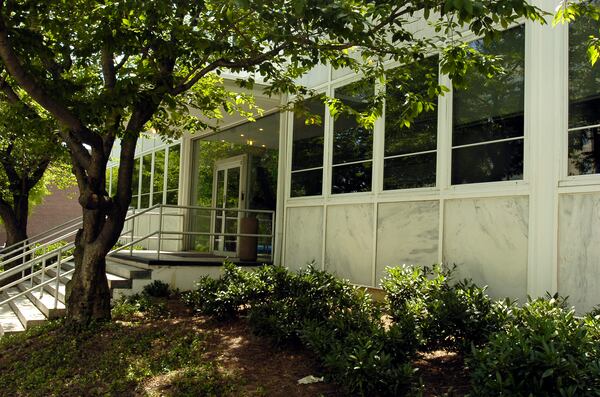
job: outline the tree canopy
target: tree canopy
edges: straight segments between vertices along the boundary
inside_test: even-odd
[[[104,0],[0,0],[0,59],[16,84],[57,120],[61,137],[69,149],[80,192],[79,201],[83,208],[84,226],[76,240],[76,271],[69,288],[67,315],[70,322],[83,322],[110,317],[108,289],[104,272],[104,256],[117,240],[130,202],[134,151],[140,132],[153,126],[162,135],[174,135],[179,131],[205,128],[208,124],[188,111],[192,106],[208,119],[223,111],[248,113],[249,97],[223,83],[223,74],[234,75],[240,88],[253,88],[256,82],[264,83],[266,94],[292,93],[301,97],[313,94],[297,82],[300,76],[318,64],[328,64],[335,68],[349,68],[369,79],[385,79],[385,62],[414,63],[433,53],[440,53],[442,72],[447,74],[458,84],[473,67],[488,75],[498,70],[493,57],[481,53],[461,41],[461,32],[466,31],[490,40],[501,30],[526,18],[542,22],[543,12],[523,0],[504,1],[496,0],[421,0],[410,2],[391,0],[130,0],[126,1]],[[405,117],[409,122],[444,90],[432,79],[424,82],[429,89],[412,94],[408,88]],[[118,137],[121,145],[118,181],[111,198],[106,192],[105,169],[112,148]],[[410,80],[410,71],[397,67],[394,72],[396,85]],[[367,124],[375,119],[377,103],[374,108],[357,115]],[[412,28],[419,21],[424,21],[432,33],[424,36]],[[329,99],[332,109],[343,108],[341,100]]]

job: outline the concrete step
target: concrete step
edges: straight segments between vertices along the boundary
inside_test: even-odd
[[[45,323],[47,320],[43,313],[37,308],[33,302],[31,302],[27,296],[23,295],[8,303],[17,316],[25,329]],[[21,291],[16,288],[10,288],[3,294],[7,297],[12,297],[19,294]]]
[[[106,264],[107,272],[114,275],[128,279],[151,279],[151,275],[152,271],[148,269],[144,269],[136,266],[129,263],[125,263],[121,259],[115,260],[117,259],[111,257],[107,259]]]
[[[49,319],[56,319],[64,316],[66,312],[64,301],[59,300],[56,304],[56,309],[55,306],[55,297],[46,291],[41,292],[39,287],[32,292],[27,293],[27,296],[42,313]],[[18,285],[18,290],[25,291],[30,288],[28,283],[23,283]]]
[[[132,284],[131,279],[123,277],[110,273],[106,273],[107,278],[110,289],[127,289],[131,288]],[[73,275],[72,273],[67,275],[62,275],[62,273],[71,269],[63,267],[61,269],[61,276],[60,278],[62,283],[67,284],[71,279]],[[54,278],[56,275],[56,268],[47,269],[46,273],[50,278]]]
[[[130,266],[136,268],[150,271],[154,268],[147,263],[144,262],[148,262],[137,257],[131,258],[128,254],[118,253],[107,257],[107,261]]]
[[[58,296],[60,301],[65,302],[66,288],[66,284],[62,280],[62,276],[58,284]],[[56,290],[56,280],[50,283],[43,286],[44,290],[49,294],[54,297]],[[41,276],[34,276],[34,284],[41,284],[42,281]],[[44,279],[46,281],[50,279],[46,276]],[[27,283],[24,284],[27,285]]]
[[[18,317],[11,308],[9,304],[0,306],[0,336],[24,331],[25,328],[20,321]]]

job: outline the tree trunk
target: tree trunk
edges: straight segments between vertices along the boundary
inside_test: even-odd
[[[27,231],[28,205],[22,206],[22,200],[28,201],[28,194],[23,198],[15,196],[15,206],[7,211],[1,211],[2,220],[4,224],[7,237],[6,244],[7,251],[13,251],[15,252],[3,260],[4,263],[3,270],[7,270],[17,266],[27,261],[29,256],[18,258],[12,261],[10,259],[23,253],[25,251],[12,249],[11,246],[15,244],[28,240]],[[6,285],[21,278],[21,274],[17,274],[1,281],[0,286]],[[30,273],[28,271],[24,273]]]
[[[106,250],[96,243],[87,243],[83,237],[91,225],[84,223],[83,229],[79,230],[76,237],[74,257],[75,265],[75,273],[67,285],[66,305],[67,313],[67,324],[72,326],[84,325],[99,321],[106,321],[111,319],[110,300],[110,292],[106,275]]]

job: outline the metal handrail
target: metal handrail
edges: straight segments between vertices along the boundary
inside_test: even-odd
[[[10,255],[15,252],[20,251],[41,241],[48,238],[61,234],[66,230],[76,226],[76,224],[78,228],[83,217],[77,217],[79,218],[72,219],[60,225],[56,226],[52,228],[20,242],[11,245],[0,249],[0,257],[4,257]]]
[[[126,216],[125,221],[130,221],[145,215],[160,215],[158,230],[153,231],[143,236],[135,236],[136,222],[133,223],[131,229],[123,230],[120,235],[120,239],[131,239],[131,241],[109,251],[107,257],[111,256],[123,250],[128,249],[133,253],[133,246],[143,241],[153,239],[158,235],[158,258],[160,258],[162,240],[172,240],[163,236],[175,235],[180,236],[210,236],[270,238],[272,245],[276,230],[272,226],[269,234],[257,233],[241,233],[174,231],[163,230],[163,216],[177,216],[181,214],[165,212],[165,208],[192,210],[201,210],[215,212],[221,212],[228,211],[240,213],[248,213],[267,214],[271,217],[261,220],[273,224],[275,220],[275,211],[269,210],[259,210],[232,208],[202,207],[196,206],[181,206],[157,204]],[[63,257],[64,252],[75,247],[75,243],[71,242],[65,245],[32,258],[0,274],[0,280],[6,279],[19,273],[23,273],[22,278],[0,287],[0,293],[10,288],[29,280],[31,281],[31,287],[0,302],[3,305],[31,292],[38,289],[43,293],[43,287],[52,283],[56,283],[54,297],[54,306],[56,310],[59,300],[60,278],[74,273],[74,268],[61,273],[62,265],[67,262],[73,260],[73,255]],[[10,259],[13,260],[25,257],[33,252],[47,247],[51,244],[70,236],[77,231],[73,231],[59,238],[45,243],[15,257]],[[56,268],[56,275],[48,279],[44,278],[48,270]],[[56,262],[46,267],[46,260],[56,257]],[[41,282],[34,283],[36,276],[41,276]],[[159,209],[159,213],[152,213],[155,209]],[[38,265],[42,265],[40,269],[34,270]],[[30,270],[30,274],[24,274],[26,270]]]
[[[42,257],[40,256],[34,256],[35,252],[42,250],[52,244],[63,241],[66,238],[76,235],[77,231],[72,231],[60,237],[45,243],[41,245],[37,246],[30,250],[10,258],[5,262],[10,263],[19,259],[24,258],[31,255],[32,257],[29,261]],[[0,262],[0,266],[3,266],[7,263],[3,262]],[[51,252],[53,251],[48,251]]]

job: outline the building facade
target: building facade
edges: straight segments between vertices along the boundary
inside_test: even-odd
[[[581,20],[567,27],[527,23],[507,29],[495,43],[485,43],[476,37],[462,37],[481,51],[502,56],[506,73],[493,79],[472,74],[462,89],[454,89],[447,77],[438,73],[439,81],[451,90],[439,98],[435,111],[423,113],[410,127],[401,127],[397,104],[404,96],[393,80],[384,85],[371,83],[348,71],[322,66],[313,70],[302,79],[304,85],[358,107],[374,90],[386,90],[385,110],[372,129],[360,127],[352,117],[332,118],[326,105],[314,100],[306,105],[323,119],[321,125],[307,125],[302,117],[278,112],[278,106],[293,98],[256,98],[266,115],[252,124],[231,116],[222,122],[219,132],[189,135],[169,144],[151,136],[139,144],[134,206],[142,209],[158,203],[192,207],[178,212],[178,220],[167,226],[179,231],[239,231],[241,221],[237,214],[227,215],[226,208],[275,211],[275,217],[259,219],[259,231],[276,235],[272,241],[258,241],[258,252],[272,255],[274,262],[296,269],[311,262],[358,285],[377,287],[388,265],[443,263],[457,265],[457,277],[471,277],[477,284],[488,285],[491,296],[508,296],[522,300],[548,292],[565,294],[581,312],[600,304],[600,69],[591,67],[586,56],[587,37],[598,32],[598,24]],[[237,238],[182,235],[172,240],[170,249],[236,255],[238,248]],[[223,208],[222,215],[205,216],[199,207]],[[556,1],[538,0],[537,5],[553,12]],[[437,64],[435,53],[426,62]],[[425,31],[429,28],[423,23],[415,28]],[[415,85],[424,77],[415,75]]]

